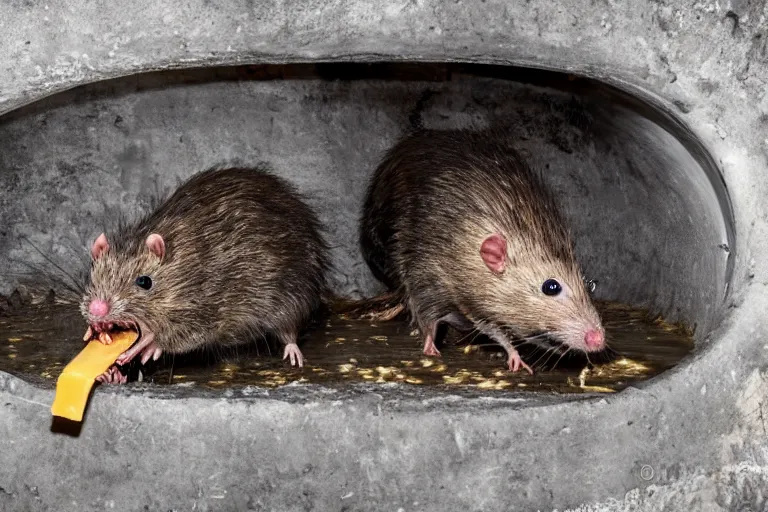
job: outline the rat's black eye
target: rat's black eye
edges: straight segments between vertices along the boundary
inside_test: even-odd
[[[557,295],[562,291],[562,287],[559,282],[553,279],[548,279],[543,283],[542,287],[542,291],[545,295],[549,296],[553,296]]]
[[[135,281],[136,285],[143,289],[148,290],[152,287],[152,279],[148,276],[140,276]]]

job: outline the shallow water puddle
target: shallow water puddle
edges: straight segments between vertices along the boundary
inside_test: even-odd
[[[401,382],[413,385],[447,387],[472,387],[485,390],[550,391],[569,393],[617,391],[635,382],[642,381],[674,366],[693,349],[693,338],[686,329],[649,318],[645,312],[617,304],[596,303],[604,321],[609,345],[617,353],[610,362],[605,357],[592,360],[592,365],[585,358],[544,352],[520,353],[538,371],[532,376],[525,372],[511,373],[506,368],[504,351],[486,340],[462,339],[451,330],[441,349],[442,359],[422,355],[420,339],[404,319],[373,323],[369,320],[349,319],[343,314],[332,314],[325,325],[308,334],[300,345],[306,358],[304,369],[293,369],[280,359],[281,349],[264,343],[218,353],[210,352],[164,358],[146,367],[131,365],[130,376],[161,385],[187,383],[215,389],[251,385],[274,387],[296,381],[342,387],[347,382]],[[0,317],[0,369],[47,387],[53,387],[61,370],[82,349],[85,324],[76,307],[68,305],[35,305]]]

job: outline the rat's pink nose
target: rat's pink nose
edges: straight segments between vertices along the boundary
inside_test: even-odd
[[[109,312],[109,306],[105,300],[95,299],[90,302],[89,307],[89,311],[91,315],[97,317],[101,317],[106,316]]]
[[[604,342],[604,334],[602,330],[596,329],[591,329],[586,332],[585,337],[585,343],[588,349],[593,350],[598,350],[602,349]]]

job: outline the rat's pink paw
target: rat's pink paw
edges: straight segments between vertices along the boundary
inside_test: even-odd
[[[138,355],[142,353],[142,364],[146,363],[150,358],[154,357],[159,358],[162,351],[154,341],[154,334],[151,332],[146,332],[146,334],[142,334],[141,338],[128,350],[119,356],[116,362],[121,365],[125,365]]]
[[[163,352],[161,348],[160,348],[153,342],[142,350],[141,355],[141,364],[144,365],[151,359],[156,362],[161,356]]]
[[[530,366],[523,362],[518,352],[514,349],[511,350],[513,351],[509,353],[508,364],[509,370],[513,372],[517,372],[521,367],[526,369],[532,376],[534,373]]]
[[[283,360],[290,358],[291,365],[294,366],[298,365],[299,367],[303,367],[303,356],[299,348],[296,343],[290,343],[285,346]]]
[[[428,356],[435,356],[440,357],[441,355],[434,342],[432,335],[427,335],[424,344],[423,353]]]

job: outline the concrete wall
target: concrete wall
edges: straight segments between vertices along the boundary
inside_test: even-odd
[[[765,214],[768,100],[764,92],[768,76],[765,2],[635,2],[628,4],[565,2],[386,2],[364,1],[229,3],[225,7],[210,1],[116,4],[93,4],[73,0],[62,6],[8,1],[2,5],[0,104],[5,112],[79,84],[154,69],[235,63],[328,60],[454,60],[527,65],[568,70],[615,84],[662,107],[696,135],[719,168],[733,208],[735,232],[729,251],[733,273],[725,303],[726,319],[709,334],[711,341],[683,366],[642,386],[612,396],[569,401],[534,395],[496,399],[393,388],[356,388],[341,392],[298,387],[276,391],[245,390],[218,397],[175,388],[164,393],[144,388],[98,389],[80,438],[48,432],[51,393],[4,374],[0,378],[0,454],[0,503],[7,509],[99,510],[113,507],[126,509],[431,510],[562,509],[586,504],[580,510],[763,510],[766,451],[762,407],[765,393],[766,220]],[[727,222],[702,213],[712,224],[698,240],[722,241]],[[2,147],[10,159],[28,154],[15,143],[9,131]],[[123,182],[114,167],[104,174],[103,190]],[[722,272],[723,256],[713,251],[711,272]],[[88,236],[85,228],[70,228],[65,240]],[[12,121],[37,131],[34,116]],[[64,168],[44,166],[54,182]],[[19,197],[0,198],[19,212]],[[369,285],[341,283],[364,292]],[[36,193],[64,189],[48,184]],[[142,184],[128,182],[135,195]],[[103,158],[121,153],[112,147]],[[5,241],[16,245],[15,231]],[[78,197],[73,189],[62,200]]]

